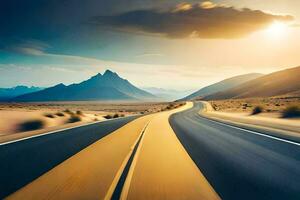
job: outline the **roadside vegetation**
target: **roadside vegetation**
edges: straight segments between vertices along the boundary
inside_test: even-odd
[[[78,115],[83,116],[83,112],[79,110],[77,110],[76,113]]]
[[[166,107],[161,109],[161,111],[165,111],[175,109],[182,106],[186,104],[187,103],[184,102],[180,103],[169,103]]]
[[[263,107],[261,106],[255,106],[257,107],[253,107],[255,108],[253,109],[251,114],[254,115],[258,114],[263,112]]]
[[[282,111],[282,117],[285,118],[293,118],[300,117],[300,107],[296,106],[290,106],[288,107]]]
[[[43,120],[37,119],[33,119],[35,120],[30,120],[20,123],[18,126],[19,131],[23,131],[22,132],[26,131],[30,131],[40,129],[44,127],[45,126],[45,122]]]
[[[56,114],[55,112],[55,115],[61,117],[65,116],[65,114],[61,112],[57,112]]]
[[[123,114],[114,113],[116,114],[109,114],[104,116],[105,119],[110,119],[122,117],[126,116]]]
[[[55,118],[55,115],[50,113],[45,113],[44,116],[48,118]]]
[[[70,115],[74,115],[75,113],[68,109],[64,110],[63,112]]]
[[[78,122],[82,120],[80,116],[76,115],[71,115],[67,122],[69,123],[73,123]]]

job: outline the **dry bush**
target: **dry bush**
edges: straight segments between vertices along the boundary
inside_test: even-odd
[[[50,113],[45,113],[44,116],[50,118],[55,118],[55,115]]]
[[[58,112],[54,115],[61,117],[65,116],[65,114],[61,112]]]
[[[263,108],[260,106],[256,106],[252,111],[252,113],[250,114],[255,115],[263,112]]]
[[[107,119],[112,119],[114,117],[110,115],[105,115],[104,118]]]
[[[106,119],[109,119],[122,117],[126,116],[123,114],[114,113],[116,114],[111,115],[107,115],[103,117]]]
[[[282,111],[282,117],[285,118],[291,118],[300,117],[300,108],[297,106],[290,106],[288,107]]]
[[[81,115],[82,117],[83,113],[83,112],[79,110],[77,111],[76,112],[77,115]]]
[[[73,123],[78,122],[82,120],[80,116],[76,115],[71,115],[69,119],[68,118],[68,123]]]
[[[40,129],[44,127],[45,126],[45,122],[44,121],[39,119],[34,119],[36,120],[30,120],[23,122],[18,125],[18,129],[21,131],[28,131]]]
[[[74,112],[70,111],[72,110],[67,109],[62,112],[64,112],[71,115],[74,115]]]

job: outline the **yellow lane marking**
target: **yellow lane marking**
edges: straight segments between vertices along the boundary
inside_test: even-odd
[[[171,114],[192,107],[192,103],[188,103],[186,106],[172,111],[160,113],[152,118],[144,134],[143,142],[141,142],[139,151],[135,158],[135,162],[126,180],[122,195],[122,199],[141,199],[145,200],[168,199],[177,200],[189,199],[202,200],[220,199],[219,197],[194,163],[176,136],[169,124],[168,119]]]
[[[127,176],[124,186],[123,186],[121,195],[120,200],[126,200],[127,198],[128,192],[130,187],[131,181],[133,174],[137,161],[137,160],[139,156],[141,147],[145,136],[145,131],[141,139],[140,144],[133,159],[132,163]]]
[[[116,175],[104,199],[106,200],[110,200],[111,199],[115,189],[122,174],[133,152],[133,151],[139,140],[139,139],[145,130],[148,124],[146,124],[141,132],[139,136],[131,147],[130,150],[130,152],[128,153]]]
[[[129,123],[81,151],[35,180],[6,198],[9,199],[18,199],[23,200],[40,199],[62,199],[66,200],[71,199],[104,199],[112,184],[117,173],[120,173],[120,167],[131,150],[132,146],[139,137],[142,130],[152,117],[152,115],[148,115],[137,119]]]

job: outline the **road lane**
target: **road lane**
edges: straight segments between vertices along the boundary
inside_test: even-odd
[[[110,199],[111,195],[122,172],[138,139],[142,133],[142,131],[153,115],[147,115],[131,122],[84,149],[78,153],[54,168],[32,182],[11,195],[7,199],[19,200],[26,199],[62,199],[66,200],[70,199]]]
[[[192,107],[192,103],[188,103],[186,106],[170,111],[157,114],[150,122],[145,132],[140,145],[128,174],[121,196],[121,200],[126,199],[132,200],[141,199],[145,200],[170,199],[174,200],[193,199],[197,200],[202,199],[208,200],[220,198],[218,196],[191,159],[181,144],[172,130],[168,122],[168,119],[171,114]]]
[[[0,159],[1,163],[0,168],[0,199],[1,199],[27,184],[51,169],[78,152],[100,139],[138,117],[134,116],[96,123],[91,125],[78,127],[39,137],[36,137],[21,141],[0,146]]]
[[[217,123],[202,117],[197,113],[202,107],[201,103],[196,103],[194,108],[183,112],[172,115],[169,121],[177,136],[191,157],[207,179],[222,199],[228,200],[253,199],[270,199],[274,200],[279,199],[300,199],[300,149],[298,145],[278,140],[258,134],[254,134],[248,131],[227,126],[221,123]]]

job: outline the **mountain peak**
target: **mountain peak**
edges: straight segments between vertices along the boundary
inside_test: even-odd
[[[103,75],[104,76],[118,76],[117,73],[113,72],[110,70],[106,70]]]

